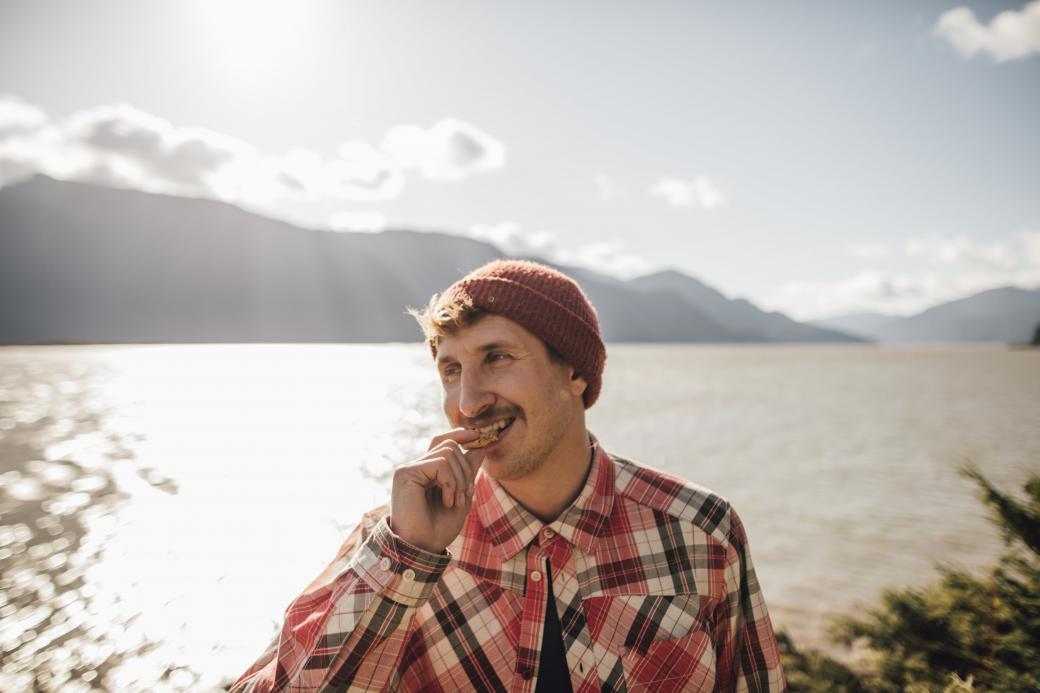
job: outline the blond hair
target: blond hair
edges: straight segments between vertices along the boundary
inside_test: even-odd
[[[476,305],[471,301],[449,301],[442,295],[434,294],[427,305],[423,309],[408,308],[406,312],[416,319],[427,341],[434,344],[438,338],[456,333],[460,328],[469,327],[490,313]]]
[[[439,338],[457,333],[459,329],[469,327],[485,317],[494,313],[476,305],[470,300],[449,300],[443,295],[434,294],[426,306],[421,309],[408,308],[406,312],[416,319],[428,344],[435,349]],[[546,349],[551,362],[560,363],[567,361],[556,348],[539,338]]]

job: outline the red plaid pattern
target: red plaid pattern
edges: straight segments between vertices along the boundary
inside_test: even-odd
[[[573,691],[787,691],[777,644],[748,550],[745,532],[736,514],[725,500],[694,484],[606,453],[597,443],[588,480],[576,501],[556,520],[546,526],[517,503],[495,481],[480,472],[476,485],[476,501],[460,536],[448,548],[449,555],[434,555],[404,542],[391,532],[382,507],[365,515],[326,570],[288,608],[280,634],[231,689],[244,692],[374,690],[413,691],[533,691],[537,678],[547,599],[546,561],[550,561],[555,599]]]

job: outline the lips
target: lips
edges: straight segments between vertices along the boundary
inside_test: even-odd
[[[506,417],[495,421],[488,425],[474,430],[480,434],[480,438],[476,440],[462,445],[463,448],[469,450],[485,447],[498,440],[500,432],[506,429],[512,424],[516,417]]]

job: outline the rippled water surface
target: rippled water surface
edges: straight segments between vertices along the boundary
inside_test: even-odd
[[[415,457],[444,425],[428,351],[413,345],[193,345],[187,346],[2,348],[0,357],[0,690],[217,690],[245,668],[273,636],[285,606],[324,566],[363,510],[384,502],[392,467]],[[806,643],[820,644],[826,621],[836,613],[854,613],[885,588],[931,580],[938,561],[975,566],[993,558],[1000,544],[970,486],[955,473],[962,462],[974,461],[998,483],[1017,486],[1040,461],[1040,352],[979,348],[885,350],[857,347],[618,346],[611,346],[603,397],[589,413],[589,426],[609,450],[695,480],[730,498],[748,527],[753,555],[775,623]]]

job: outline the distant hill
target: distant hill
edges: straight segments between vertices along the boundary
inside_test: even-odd
[[[964,342],[987,342],[1025,344],[1030,342],[1040,321],[1040,290],[1031,290],[1014,287],[1005,287],[985,291],[966,298],[938,305],[913,316],[897,317],[868,314],[845,316],[813,322],[819,326],[847,331],[883,342],[893,343]]]
[[[745,340],[758,341],[797,342],[837,342],[862,341],[844,332],[797,322],[778,312],[765,312],[743,299],[728,299],[723,294],[692,277],[673,270],[669,270],[634,279],[629,284],[641,290],[652,291],[673,292],[682,297],[725,328]]]
[[[464,271],[499,255],[492,247],[465,238],[402,232],[379,234],[342,234],[301,229],[218,202],[148,194],[38,178],[0,191],[0,341],[8,343],[91,342],[414,341],[417,335],[414,320],[403,313],[405,306],[424,303],[435,288],[453,280]]]
[[[330,232],[304,229],[243,211],[226,203],[121,190],[38,178],[0,190],[0,343],[213,342],[353,342],[418,341],[419,331],[404,307],[424,305],[435,291],[502,253],[487,243],[449,234],[390,231],[378,234]],[[563,268],[579,280],[597,307],[606,340],[639,342],[760,341],[799,339],[849,341],[849,336],[802,325],[777,314],[763,313],[746,302],[698,298],[687,287],[699,286],[713,292],[695,279],[676,273],[625,282],[581,268]]]
[[[855,335],[870,339],[877,339],[876,335],[887,323],[900,320],[900,317],[874,313],[857,313],[819,320],[808,321],[808,324],[827,329],[834,329],[848,334]]]

